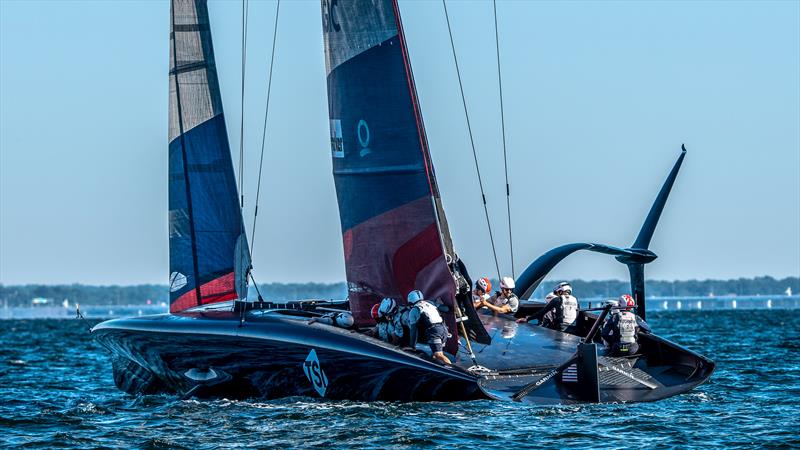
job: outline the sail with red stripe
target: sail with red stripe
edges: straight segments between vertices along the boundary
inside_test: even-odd
[[[170,312],[177,312],[196,306],[247,297],[247,276],[250,266],[249,252],[239,202],[217,76],[206,0],[172,0],[170,38],[169,104],[169,224],[170,260]]]
[[[456,287],[449,265],[453,252],[430,156],[397,4],[395,0],[322,0],[323,30],[326,58],[332,159],[343,237],[350,306],[358,325],[372,324],[369,309],[386,296],[403,301],[410,290],[419,289],[430,299],[439,299],[454,311]],[[446,318],[453,337],[449,342],[449,350],[454,352],[456,329],[453,313]]]

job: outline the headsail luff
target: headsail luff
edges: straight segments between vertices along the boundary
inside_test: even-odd
[[[199,305],[246,297],[247,275],[250,265],[249,253],[240,208],[216,71],[206,0],[172,0],[170,36],[169,109],[169,205],[170,247],[170,312],[177,312]]]
[[[358,324],[371,324],[370,308],[384,297],[392,297],[404,301],[409,291],[419,289],[430,299],[438,298],[452,309],[455,304],[455,284],[446,256],[452,255],[451,242],[439,196],[397,6],[396,0],[360,0],[350,1],[322,0],[323,33],[325,46],[333,169],[341,220],[350,305]],[[458,349],[453,312],[445,316],[453,337],[448,343],[449,352]]]

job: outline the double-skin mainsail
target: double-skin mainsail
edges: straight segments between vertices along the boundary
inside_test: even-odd
[[[205,0],[172,0],[171,14],[169,90],[169,235],[170,257],[170,312],[178,312],[191,307],[246,297],[247,277],[250,266],[249,252],[241,214],[216,70],[207,5]]]
[[[452,245],[440,200],[396,0],[360,0],[350,1],[322,0],[323,31],[326,60],[332,160],[341,221],[350,307],[359,325],[371,324],[370,308],[386,296],[403,301],[410,290],[419,289],[430,299],[439,299],[454,311],[456,286],[449,264],[453,256]],[[453,336],[448,343],[448,350],[453,352],[457,349],[455,317],[452,313],[445,316]]]

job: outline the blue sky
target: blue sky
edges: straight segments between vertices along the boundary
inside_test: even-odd
[[[647,268],[647,276],[656,279],[721,278],[762,275],[795,276],[800,274],[800,2],[517,2],[499,1],[498,10],[516,266],[518,271],[552,246],[581,240],[629,246],[683,142],[690,150],[650,248],[661,256]],[[165,1],[0,1],[0,283],[166,283],[168,274],[167,217],[167,86],[169,3]],[[321,23],[318,1],[285,1],[281,6],[265,167],[254,260],[257,281],[340,281],[344,279],[339,222],[331,173]],[[494,271],[441,2],[399,1],[429,140],[456,246],[474,277]],[[491,1],[447,2],[503,273],[510,271],[503,177],[501,138]],[[251,0],[245,111],[245,222],[251,223],[275,2]],[[239,149],[241,3],[212,0],[209,4],[231,146]],[[626,279],[626,269],[603,255],[575,255],[554,270],[554,278]]]

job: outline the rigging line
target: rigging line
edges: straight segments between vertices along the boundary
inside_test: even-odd
[[[242,0],[242,21],[241,60],[241,105],[239,155],[239,183],[240,205],[240,211],[244,208],[244,145],[244,119],[245,87],[246,52],[247,30],[247,15],[249,3],[248,0]],[[244,223],[242,220],[242,232],[244,232]]]
[[[503,96],[501,70],[500,60],[499,37],[497,22],[496,0],[493,0],[493,7],[496,44],[497,67],[500,105],[503,152],[504,170],[505,178],[508,233],[510,252],[512,278],[516,278],[515,271],[513,243],[510,204],[510,190],[508,178],[508,172],[504,112]]]
[[[498,259],[489,216],[488,209],[479,166],[470,122],[459,68],[449,17],[445,0],[442,0],[453,56],[459,84],[460,91],[468,129],[472,152],[478,181],[481,193],[484,211],[491,244],[494,261],[497,273],[498,279],[502,279],[500,273]]]
[[[257,283],[252,273],[253,272],[249,272],[249,276],[252,281],[257,293],[258,297],[258,301],[263,301],[263,298]]]
[[[273,34],[271,55],[269,69],[267,92],[262,137],[260,161],[259,166],[257,188],[255,202],[253,221],[253,226],[251,230],[250,253],[252,259],[256,230],[256,226],[260,193],[265,145],[266,133],[269,107],[271,90],[271,86],[274,62],[279,13],[280,5],[280,0],[277,2]]]

